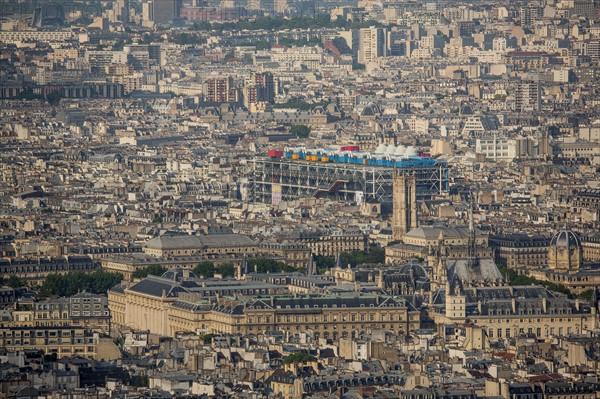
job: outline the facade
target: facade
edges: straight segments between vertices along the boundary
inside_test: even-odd
[[[96,332],[110,333],[111,317],[107,297],[105,296],[83,292],[72,296],[68,298],[52,298],[37,302],[27,303],[18,302],[13,313],[13,321],[11,325],[22,327],[83,327]]]
[[[268,295],[274,288],[261,288],[265,294],[249,297],[244,296],[236,297],[205,296],[197,294],[173,280],[151,276],[128,288],[117,286],[109,291],[109,305],[116,325],[145,330],[161,335],[172,336],[181,331],[212,333],[259,334],[279,330],[294,333],[312,331],[315,338],[337,339],[343,337],[354,337],[370,329],[384,329],[400,333],[418,329],[420,325],[420,312],[401,297],[377,296],[356,293],[343,295]]]
[[[434,319],[438,325],[461,323],[471,323],[485,330],[490,341],[494,341],[528,335],[544,339],[554,336],[563,336],[573,334],[586,334],[596,328],[596,304],[591,304],[558,296],[540,286],[484,287],[475,287],[462,289],[459,285],[452,286],[447,284],[446,289],[437,291],[434,295]]]
[[[211,103],[227,103],[225,102],[236,103],[239,101],[239,91],[234,82],[233,77],[222,78],[218,78],[209,78],[206,80],[205,101]]]
[[[380,57],[385,56],[386,47],[386,33],[384,29],[371,27],[371,28],[360,29],[359,36],[358,63],[365,64],[373,61]]]
[[[80,356],[96,359],[98,352],[98,338],[87,329],[79,327],[2,327],[0,330],[0,347],[4,348],[9,351],[41,350],[46,354],[56,354],[58,358]]]
[[[319,232],[302,232],[295,238],[301,243],[307,246],[312,254],[318,256],[336,256],[342,252],[363,251],[367,250],[368,246],[368,236],[360,231],[351,229],[345,231],[339,230]]]
[[[32,259],[24,258],[0,259],[0,277],[6,280],[13,275],[26,280],[32,284],[42,284],[48,274],[54,273],[61,274],[78,271],[87,271],[91,272],[97,270],[97,266],[91,258],[87,256],[68,256],[57,258],[42,258]]]
[[[494,251],[496,263],[500,266],[508,267],[514,269],[527,268],[527,269],[543,267],[547,266],[549,238],[538,236],[516,235],[509,235],[507,236],[491,236],[489,239],[489,244]]]
[[[416,193],[417,199],[426,199],[444,192],[448,189],[448,164],[441,162],[434,162],[429,166],[419,166],[395,168],[379,166],[361,165],[338,163],[305,162],[276,158],[257,158],[254,162],[254,169],[251,195],[253,200],[259,202],[272,203],[274,197],[281,195],[281,201],[288,201],[300,198],[319,198],[324,197],[349,201],[356,201],[360,198],[365,201],[370,201],[392,203],[393,191],[393,179],[394,173],[413,175],[416,181]]]
[[[495,138],[485,138],[477,139],[476,144],[476,152],[479,154],[483,154],[488,159],[497,161],[499,160],[510,161],[517,157],[517,143],[515,139],[493,137]]]
[[[258,244],[249,238],[245,236],[237,234],[214,234],[212,235],[165,235],[149,240],[144,246],[143,250],[146,254],[158,257],[173,257],[197,255],[249,254],[258,253]]]

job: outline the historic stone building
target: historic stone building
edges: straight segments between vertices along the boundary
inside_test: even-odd
[[[98,338],[90,330],[79,327],[0,327],[0,346],[6,350],[10,351],[41,350],[47,355],[56,354],[58,358],[78,356],[87,357],[96,359],[98,354]]]
[[[109,291],[109,301],[114,325],[146,330],[161,335],[171,336],[180,331],[215,333],[263,334],[269,331],[281,330],[291,333],[312,331],[315,337],[336,339],[342,337],[353,337],[372,329],[382,329],[402,333],[418,329],[420,325],[420,312],[411,303],[400,296],[389,296],[355,293],[340,295],[323,294],[315,295],[283,295],[271,294],[276,287],[269,289],[264,282],[260,291],[249,291],[257,282],[239,286],[239,295],[224,297],[219,295],[205,296],[201,291],[204,287],[192,288],[189,281],[150,276],[128,288],[118,285]]]
[[[416,193],[417,189],[416,184],[416,179],[414,175],[410,176],[402,174],[394,174],[393,179],[393,204],[392,227],[392,236],[394,240],[401,240],[406,233],[418,226],[418,222]]]
[[[437,325],[471,323],[484,329],[490,342],[525,335],[535,336],[539,338],[548,338],[552,336],[563,336],[571,334],[585,334],[594,330],[596,325],[597,302],[590,303],[579,300],[571,300],[565,297],[556,295],[540,286],[484,287],[463,288],[460,284],[447,284],[445,289],[435,292],[432,299],[433,317]]]
[[[143,251],[147,254],[158,257],[173,257],[180,256],[222,254],[251,254],[259,252],[258,247],[258,243],[243,235],[237,234],[211,234],[207,235],[165,235],[151,239],[144,246]]]
[[[521,268],[535,268],[544,267],[547,265],[549,238],[538,236],[530,236],[523,234],[515,234],[504,236],[493,236],[489,238],[490,245],[494,252],[497,265],[514,269]]]
[[[551,240],[548,249],[548,267],[553,270],[559,271],[576,272],[582,267],[583,261],[583,254],[581,242],[577,234],[569,230],[561,230]]]
[[[15,304],[11,326],[20,327],[85,327],[95,332],[110,333],[111,317],[106,296],[83,292],[67,298],[51,298],[36,302],[32,301],[28,302],[21,301]]]

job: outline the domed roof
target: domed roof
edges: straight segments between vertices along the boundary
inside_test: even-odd
[[[561,230],[552,237],[550,244],[552,246],[561,247],[565,247],[565,248],[574,246],[577,247],[581,247],[581,243],[579,237],[573,231],[569,230]]]
[[[428,277],[427,273],[423,267],[421,265],[410,262],[402,266],[399,270],[401,274],[410,274],[412,269],[413,276],[417,279],[422,278],[426,278]]]

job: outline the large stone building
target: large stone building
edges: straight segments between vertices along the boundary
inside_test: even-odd
[[[490,342],[525,335],[535,336],[544,339],[553,336],[563,336],[571,334],[587,334],[596,328],[597,301],[591,304],[580,300],[571,300],[565,297],[556,295],[540,286],[484,287],[463,288],[460,284],[448,284],[445,289],[439,290],[433,295],[433,317],[437,325],[471,323],[484,329]]]
[[[21,301],[16,304],[13,313],[13,320],[11,325],[17,327],[66,327],[70,326],[79,327],[85,327],[95,332],[110,333],[111,317],[106,296],[83,292],[67,298],[51,298],[41,301],[28,303]]]
[[[149,277],[128,288],[119,285],[109,291],[109,304],[115,325],[147,330],[153,333],[169,336],[181,331],[213,333],[258,334],[279,330],[295,333],[312,331],[315,338],[329,338],[354,337],[371,329],[382,329],[402,333],[418,329],[420,325],[420,312],[408,301],[401,297],[355,293],[342,295],[277,295],[278,286],[260,282],[250,282],[246,285],[240,285],[232,295],[227,297],[202,293],[205,287],[191,288],[192,280]],[[255,285],[262,286],[257,292]]]
[[[520,268],[525,268],[529,269],[534,268],[545,267],[547,263],[547,258],[548,248],[550,241],[548,238],[539,236],[530,236],[523,234],[516,234],[505,236],[493,236],[489,238],[490,245],[494,250],[496,263],[500,266],[508,267],[513,269]]]
[[[208,235],[165,235],[151,239],[145,245],[143,250],[147,254],[158,257],[168,257],[198,255],[223,254],[250,254],[258,252],[258,243],[245,236],[237,234],[210,234]]]
[[[56,354],[58,358],[66,357],[81,356],[96,359],[98,355],[98,336],[91,333],[90,330],[80,327],[69,327],[56,326],[52,327],[0,327],[0,346],[6,350],[10,351],[41,350],[47,355]]]
[[[64,274],[77,271],[93,271],[98,268],[91,257],[87,256],[64,256],[66,257],[46,258],[40,258],[32,259],[26,258],[0,259],[0,278],[7,280],[12,276],[16,276],[25,280],[31,285],[42,284],[49,274]]]

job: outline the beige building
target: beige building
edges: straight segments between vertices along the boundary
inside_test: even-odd
[[[178,332],[230,333],[235,334],[263,334],[269,331],[281,330],[293,333],[312,331],[315,338],[331,338],[354,337],[371,329],[383,329],[403,333],[418,329],[420,325],[420,312],[401,297],[381,296],[357,294],[344,296],[332,295],[272,295],[234,298],[206,297],[190,292],[175,281],[151,276],[128,288],[117,286],[109,291],[109,301],[114,325],[146,330],[160,335],[173,336]]]
[[[207,235],[165,235],[149,240],[145,245],[143,249],[146,254],[158,257],[169,257],[199,255],[245,254],[252,254],[258,252],[258,244],[249,238],[245,236],[237,234],[212,234]]]
[[[99,338],[87,329],[76,327],[57,327],[4,327],[0,328],[0,347],[10,351],[41,350],[46,354],[56,354],[58,358],[79,356],[97,359]]]
[[[484,329],[490,342],[525,335],[531,335],[544,339],[554,336],[564,336],[572,334],[585,334],[597,328],[597,304],[591,305],[578,299],[572,300],[558,296],[540,286],[484,287],[476,287],[461,289],[459,285],[452,286],[447,284],[446,289],[437,291],[433,297],[434,320],[440,328],[446,324],[458,324],[471,323]]]

